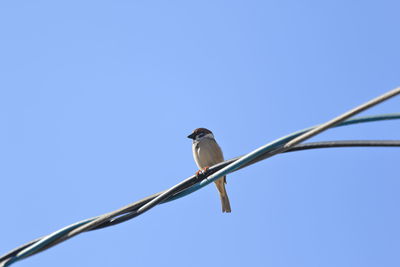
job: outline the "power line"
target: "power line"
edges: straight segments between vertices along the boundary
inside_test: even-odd
[[[295,145],[331,127],[334,127],[366,122],[383,120],[396,119],[400,119],[400,113],[364,117],[346,120],[348,118],[383,101],[400,93],[400,87],[389,92],[351,110],[323,124],[290,134],[255,150],[241,157],[212,166],[207,174],[196,176],[194,175],[175,186],[165,191],[153,195],[121,208],[116,211],[92,218],[70,225],[51,234],[28,243],[4,255],[0,259],[0,266],[7,266],[19,260],[42,251],[68,239],[80,233],[91,230],[98,229],[128,220],[144,213],[144,212],[161,203],[173,200],[191,193],[227,174],[260,161],[277,154],[285,152],[291,149],[295,149]],[[384,142],[386,146],[390,143],[397,146],[399,141],[364,141],[369,142],[369,146],[373,146],[372,142],[376,144]],[[342,146],[350,146],[350,142],[363,142],[361,141],[348,141],[345,145],[342,140]],[[340,141],[336,141],[336,146],[331,142],[329,147],[337,147]],[[329,145],[319,143],[320,148]],[[307,148],[303,144],[303,150]]]

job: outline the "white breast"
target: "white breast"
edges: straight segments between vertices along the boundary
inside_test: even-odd
[[[209,167],[223,161],[223,155],[221,150],[219,146],[213,138],[205,138],[201,140],[193,143],[192,148],[193,152],[193,156],[198,167],[200,168]]]

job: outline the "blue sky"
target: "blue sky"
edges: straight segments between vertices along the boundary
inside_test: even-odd
[[[191,141],[185,137],[196,127],[207,127],[213,131],[227,159],[243,154],[284,135],[323,122],[399,85],[399,1],[3,1],[0,5],[0,175],[2,180],[0,237],[0,254],[31,240],[79,220],[105,213],[176,184],[196,171],[191,152]],[[227,188],[233,210],[232,214],[221,214],[217,191],[213,185],[177,201],[159,206],[142,216],[117,226],[84,234],[38,255],[20,262],[14,266],[212,266],[353,266],[399,266],[400,233],[398,161],[400,150],[396,148],[342,148],[299,152],[280,155],[228,176]],[[371,139],[399,139],[400,125],[397,120],[332,129],[312,140]],[[399,96],[368,111],[363,115],[399,112]]]

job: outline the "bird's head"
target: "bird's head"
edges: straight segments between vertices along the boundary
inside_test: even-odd
[[[199,141],[204,138],[208,137],[209,138],[214,138],[213,133],[209,130],[205,128],[197,128],[189,135],[187,137],[194,140],[195,141]]]

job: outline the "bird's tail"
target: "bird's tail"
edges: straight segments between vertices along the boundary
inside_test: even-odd
[[[215,183],[220,194],[221,204],[222,208],[222,212],[226,212],[229,213],[231,212],[231,208],[229,199],[226,191],[225,186],[226,177],[222,177],[216,181],[215,182]]]

